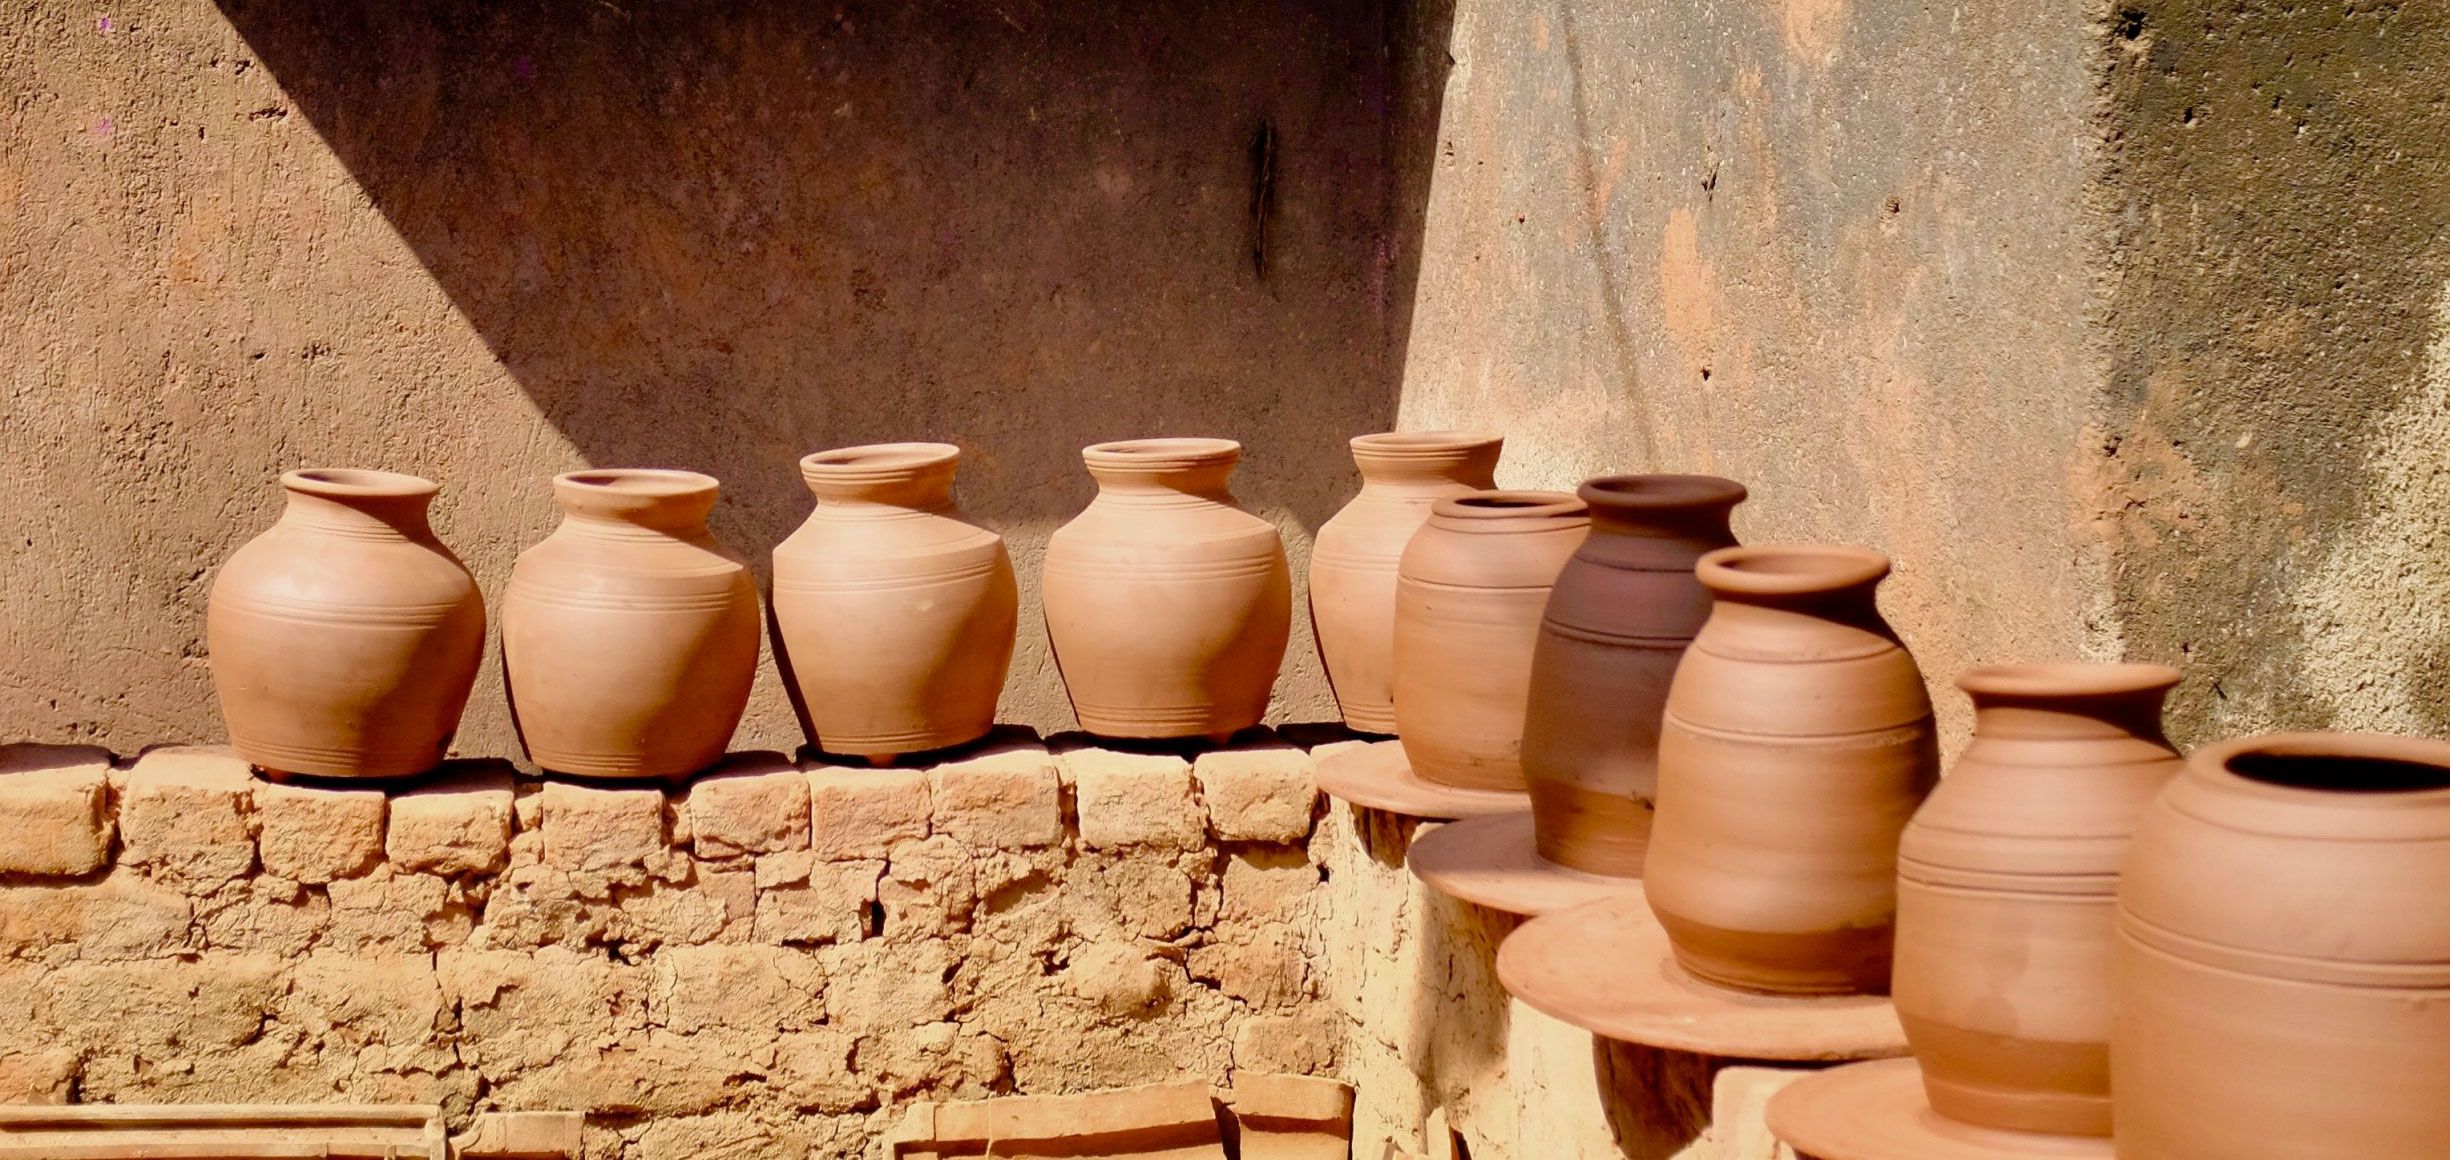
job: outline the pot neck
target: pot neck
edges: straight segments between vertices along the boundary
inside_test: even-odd
[[[847,516],[946,512],[953,509],[952,490],[961,452],[950,444],[908,443],[873,445],[818,452],[799,461],[804,482],[818,500],[820,509]]]
[[[1565,528],[1582,528],[1588,525],[1587,505],[1570,493],[1550,491],[1512,490],[1485,490],[1439,500],[1432,507],[1431,520],[1450,530],[1470,534],[1504,534],[1545,532]]]
[[[695,472],[652,469],[591,469],[557,476],[553,483],[555,498],[565,511],[565,524],[580,530],[608,533],[639,532],[686,539],[707,535],[705,521],[717,498],[719,483],[714,477]]]
[[[1579,554],[1585,560],[1626,568],[1665,567],[1688,569],[1705,553],[1737,544],[1730,523],[1732,510],[1746,498],[1746,488],[1732,480],[1700,475],[1626,475],[1598,477],[1583,484],[1576,495],[1589,506],[1592,533]]]
[[[288,500],[281,521],[319,531],[372,539],[426,541],[434,539],[429,520],[429,508],[440,487],[432,481],[406,474],[358,469],[317,468],[288,472],[280,479]]]
[[[1877,608],[1877,587],[1890,571],[1888,558],[1864,548],[1816,544],[1768,544],[1723,548],[1705,554],[1696,564],[1696,576],[1710,589],[1716,608],[1756,621],[1802,620],[1846,625],[1896,639]]]
[[[1169,438],[1119,441],[1094,445],[1084,450],[1083,459],[1089,473],[1097,481],[1101,495],[1128,498],[1192,497],[1231,502],[1228,481],[1240,455],[1240,445],[1227,439]]]
[[[2121,663],[2089,664],[2070,663],[1997,666],[1971,670],[1959,676],[1957,683],[1971,698],[1975,711],[1974,736],[1981,740],[2099,740],[2138,739],[2169,747],[2161,719],[2166,698],[2181,678],[2177,670],[2161,665]]]
[[[1494,472],[1502,449],[1503,437],[1482,433],[1442,431],[1384,433],[1354,437],[1349,444],[1366,489],[1400,494],[1417,492],[1444,493],[1458,489],[1485,490],[1494,489]]]

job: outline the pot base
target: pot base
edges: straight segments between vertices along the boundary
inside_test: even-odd
[[[1340,750],[1318,760],[1315,774],[1320,790],[1354,804],[1413,817],[1436,819],[1467,818],[1529,810],[1528,793],[1457,788],[1423,778],[1414,773],[1399,741],[1380,741]]]
[[[1463,901],[1507,913],[1536,916],[1626,894],[1640,896],[1640,878],[1593,874],[1550,861],[1537,854],[1532,813],[1522,812],[1466,818],[1414,838],[1407,861],[1411,871],[1434,889]]]
[[[1977,1127],[1939,1115],[1929,1105],[1920,1068],[1912,1059],[1889,1059],[1836,1068],[1801,1079],[1777,1093],[1767,1107],[1770,1131],[1808,1160],[2111,1160],[2114,1154],[2109,1137],[2068,1136]]]
[[[1887,996],[1788,997],[1737,992],[1697,981],[1675,963],[1667,936],[1639,891],[1534,918],[1504,940],[1497,959],[1498,976],[1511,995],[1555,1018],[1610,1039],[1725,1058],[1770,1061],[1841,1061],[1904,1056],[1909,1049],[1893,1004]]]

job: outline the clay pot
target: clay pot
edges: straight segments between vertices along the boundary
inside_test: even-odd
[[[558,475],[552,489],[566,516],[551,535],[519,555],[502,603],[502,650],[516,724],[531,759],[547,770],[594,777],[678,776],[701,770],[720,759],[745,707],[757,663],[760,629],[757,594],[744,561],[712,539],[704,522],[717,497],[717,480],[692,471],[601,469]]]
[[[2198,751],[2141,817],[2119,889],[2115,1019],[2111,1044],[2116,1151],[2121,1160],[2301,1160],[2312,1157],[2429,1160],[2450,1155],[2450,1101],[2441,1097],[2450,1068],[2450,823],[2450,742],[2378,735],[2286,734],[2233,741]]]
[[[1577,492],[1590,511],[1590,534],[1559,574],[1545,607],[1533,655],[1522,763],[1535,815],[1535,845],[1544,860],[1591,873],[1630,877],[1641,875],[1652,823],[1659,732],[1667,693],[1679,660],[1710,612],[1710,597],[1693,572],[1703,554],[1736,543],[1728,519],[1747,493],[1741,484],[1714,476],[1628,475],[1593,478]]]
[[[467,569],[433,534],[426,515],[438,485],[416,476],[355,469],[312,469],[287,473],[280,480],[289,498],[278,522],[240,548],[221,568],[210,592],[206,634],[211,669],[233,748],[248,761],[271,772],[334,777],[395,777],[423,772],[441,762],[469,695],[482,655],[486,621],[481,594]]]
[[[1012,651],[1017,617],[1017,586],[1002,537],[963,521],[950,495],[960,451],[947,443],[903,443],[848,448],[811,454],[799,462],[804,480],[819,501],[814,513],[774,551],[773,604],[780,663],[815,748],[879,759],[966,743],[990,731]]]
[[[1261,721],[1290,635],[1290,576],[1282,539],[1274,525],[1237,507],[1226,482],[1240,456],[1240,444],[1225,439],[1167,438],[1101,443],[1083,450],[1084,459],[1099,494],[1081,514],[1051,535],[1045,554],[1042,597],[1051,641],[1067,691],[1082,727],[1095,735],[1124,738],[1225,737]]]
[[[1503,445],[1501,436],[1461,432],[1406,432],[1362,435],[1349,442],[1363,481],[1360,493],[1317,531],[1311,555],[1308,581],[1311,612],[1322,658],[1346,726],[1357,731],[1389,735],[1396,731],[1393,704],[1393,638],[1398,565],[1404,549],[1438,500],[1494,487],[1493,474]]]
[[[1988,1128],[2085,1136],[2110,1134],[2109,1039],[2115,894],[2120,866],[2139,815],[2183,762],[2160,729],[2161,706],[2180,674],[2165,666],[2145,664],[2035,664],[1974,669],[1957,679],[1975,703],[1973,739],[1905,830],[1900,843],[1894,999],[1935,1111],[1956,1120]]]
[[[1743,990],[1789,994],[1882,993],[1889,983],[1898,836],[1937,777],[1938,759],[1931,707],[1917,665],[1876,609],[1875,592],[1890,568],[1886,557],[1860,548],[1799,544],[1725,548],[1702,557],[1696,575],[1712,592],[1715,606],[1675,673],[1662,728],[1655,823],[1644,876],[1649,903],[1671,938],[1678,962],[1698,980]]]
[[[1586,537],[1590,522],[1585,502],[1566,493],[1545,491],[1485,491],[1437,501],[1428,520],[1406,548],[1399,565],[1394,646],[1397,733],[1413,773],[1428,781],[1461,788],[1505,792],[1523,792],[1522,745],[1534,649],[1551,586]]]

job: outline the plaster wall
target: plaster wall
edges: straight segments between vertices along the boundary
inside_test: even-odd
[[[1391,425],[1394,393],[1383,355],[1402,302],[1387,234],[1385,15],[1377,3],[1214,0],[1162,7],[1014,0],[821,6],[565,2],[525,5],[136,0],[105,5],[34,4],[0,23],[0,546],[0,733],[120,747],[221,736],[200,645],[204,600],[218,562],[277,515],[281,470],[332,463],[409,470],[443,482],[436,526],[497,599],[515,554],[553,526],[548,476],[587,465],[691,467],[725,480],[715,533],[758,564],[807,512],[796,457],[854,442],[940,438],[968,449],[959,492],[971,516],[1008,534],[1023,581],[1025,618],[1003,717],[1053,731],[1071,722],[1035,607],[1043,540],[1091,496],[1077,449],[1099,439],[1181,434],[1234,436],[1248,447],[1237,493],[1287,532],[1300,576],[1309,537],[1355,486],[1343,440]],[[1304,619],[1288,657],[1275,716],[1317,720],[1333,713]],[[490,661],[459,737],[469,755],[517,753],[496,667]],[[791,748],[798,732],[769,662],[737,745]]]

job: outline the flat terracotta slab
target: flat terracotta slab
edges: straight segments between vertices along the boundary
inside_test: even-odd
[[[1414,817],[1434,819],[1466,818],[1528,810],[1529,801],[1527,793],[1487,791],[1452,787],[1422,778],[1413,773],[1399,741],[1384,741],[1340,750],[1317,761],[1316,782],[1325,793],[1359,805]]]
[[[1839,1061],[1903,1056],[1908,1047],[1893,1005],[1886,996],[1778,997],[1734,991],[1696,981],[1674,962],[1669,942],[1640,893],[1547,914],[1525,924],[1502,943],[1497,963],[1500,980],[1515,997],[1554,1017],[1603,1037],[1655,1047],[1727,1058],[1769,1061]]]
[[[1778,1092],[1767,1106],[1769,1129],[1807,1160],[2113,1160],[2113,1147],[2110,1138],[2050,1135],[1983,1128],[1942,1117],[1929,1106],[1919,1067],[1912,1059],[1894,1059],[1849,1065],[1806,1077]]]
[[[1590,874],[1540,858],[1535,845],[1533,814],[1525,810],[1512,813],[1465,818],[1413,839],[1407,861],[1412,872],[1439,892],[1474,904],[1509,913],[1536,916],[1622,895],[1640,895],[1641,879]]]

